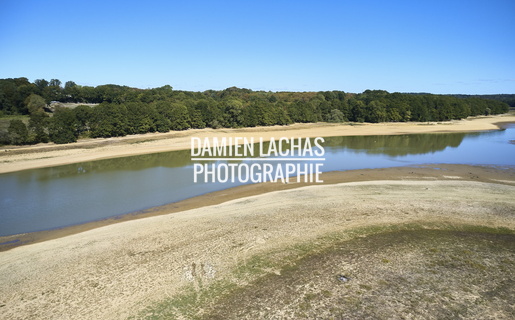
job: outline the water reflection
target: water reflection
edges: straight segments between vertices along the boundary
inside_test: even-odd
[[[324,146],[326,153],[340,153],[344,150],[350,150],[357,153],[374,154],[382,154],[390,156],[400,156],[432,153],[444,150],[448,147],[457,148],[463,140],[466,134],[458,133],[454,134],[425,134],[390,136],[363,136],[329,137],[325,138]],[[37,179],[42,180],[61,178],[92,173],[98,173],[118,171],[126,171],[130,172],[160,167],[171,168],[178,168],[192,165],[190,150],[177,151],[110,159],[100,160],[60,166],[51,168],[42,169],[38,172]],[[254,154],[259,155],[259,146],[255,143]],[[20,178],[33,178],[33,174],[27,175],[20,174]],[[264,150],[268,150],[269,142],[264,142]],[[285,144],[282,148],[283,152],[289,146]],[[474,133],[467,136],[473,137]]]
[[[193,183],[193,164],[189,150],[102,160],[55,167],[0,174],[0,236],[19,233],[44,230],[106,218],[167,203],[234,186],[239,183]],[[359,136],[326,138],[324,145],[326,151],[323,171],[389,167],[410,164],[433,163],[459,163],[472,164],[515,165],[515,145],[508,142],[515,139],[515,127],[510,127],[506,130],[483,133],[425,134],[389,136]]]
[[[454,134],[428,134],[406,135],[384,136],[356,136],[334,137],[326,138],[325,146],[327,151],[332,151],[339,152],[343,149],[347,149],[356,152],[371,154],[382,154],[390,156],[401,156],[432,153],[444,150],[448,147],[457,148],[462,142],[465,136],[464,132]]]

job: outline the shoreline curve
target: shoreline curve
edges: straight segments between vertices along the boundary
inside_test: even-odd
[[[262,137],[264,141],[269,141],[271,137],[285,136],[295,138],[368,135],[392,135],[434,133],[473,132],[498,130],[508,123],[515,123],[515,115],[510,114],[503,115],[472,117],[468,119],[439,122],[373,123],[300,123],[284,126],[263,127],[232,129],[195,129],[183,131],[174,131],[166,133],[153,133],[112,138],[84,139],[72,144],[58,145],[51,143],[28,146],[7,146],[0,148],[0,174],[24,170],[56,166],[89,161],[182,150],[190,149],[190,139],[195,136],[200,138],[209,137]]]

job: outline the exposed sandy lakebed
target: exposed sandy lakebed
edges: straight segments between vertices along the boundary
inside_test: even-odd
[[[181,318],[248,319],[334,317],[355,318],[372,317],[376,318],[427,317],[424,310],[432,310],[442,317],[474,317],[513,318],[515,293],[510,271],[515,267],[515,169],[458,165],[425,166],[323,173],[324,185],[281,184],[268,183],[236,187],[124,217],[116,221],[107,220],[60,230],[3,238],[0,243],[16,238],[30,244],[0,251],[0,319],[76,319]],[[515,122],[514,116],[500,116],[438,124],[384,124],[355,126],[322,124],[250,129],[189,131],[169,134],[87,141],[65,147],[49,145],[8,149],[0,159],[2,172],[126,155],[188,149],[191,136],[223,136],[298,137],[494,130],[497,122]],[[436,234],[426,232],[465,232],[465,236],[443,233],[440,242],[430,243]],[[343,274],[350,276],[350,283],[339,286],[337,277]],[[419,244],[402,230],[420,234]],[[444,281],[440,286],[427,286],[427,279]],[[473,272],[491,277],[488,282],[476,277]],[[442,287],[455,281],[452,292]],[[472,315],[461,313],[476,308]],[[312,261],[328,261],[324,266]]]
[[[409,176],[397,175],[400,180],[362,181],[302,187],[240,198],[215,205],[115,224],[56,239],[19,247],[0,253],[0,317],[7,319],[45,318],[80,319],[122,319],[131,316],[142,317],[155,313],[159,315],[162,309],[160,302],[169,300],[185,292],[210,292],[212,284],[226,283],[227,288],[244,287],[267,274],[281,274],[284,264],[295,263],[297,252],[300,259],[308,253],[298,249],[303,246],[323,247],[335,241],[346,241],[361,235],[357,231],[375,227],[416,225],[421,228],[438,229],[465,226],[484,226],[510,233],[515,229],[515,182],[513,169],[480,168],[458,165],[433,171],[443,171],[441,179],[417,174],[417,180],[411,180]],[[216,295],[199,305],[186,309],[197,316],[215,309]],[[168,305],[166,314],[176,316],[184,315],[184,311]],[[258,265],[254,257],[265,257],[275,262],[270,265]],[[488,171],[492,182],[466,181],[488,176]],[[506,258],[508,264],[515,262],[514,248]],[[252,270],[253,266],[260,269],[241,276],[236,270]],[[222,289],[220,299],[226,293]]]

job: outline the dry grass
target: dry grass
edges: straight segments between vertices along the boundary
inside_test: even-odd
[[[207,319],[443,319],[483,319],[488,318],[515,319],[515,281],[512,276],[515,265],[515,234],[442,230],[400,230],[365,236],[342,242],[320,253],[310,255],[294,264],[283,269],[280,275],[270,274],[216,302],[216,306],[202,316]],[[342,282],[341,274],[351,280]]]
[[[474,319],[487,318],[510,319],[514,317],[515,282],[510,275],[515,265],[515,233],[507,229],[492,229],[465,225],[441,230],[410,224],[401,226],[362,228],[349,233],[327,236],[314,243],[294,246],[284,252],[255,257],[235,270],[232,281],[220,281],[204,288],[200,282],[196,288],[191,287],[182,294],[147,308],[136,318],[157,319],[356,319]]]

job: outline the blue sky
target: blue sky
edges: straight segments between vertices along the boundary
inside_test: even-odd
[[[515,1],[511,0],[329,1],[244,1],[129,1],[0,0],[0,78],[26,77],[30,80],[58,78],[63,82],[71,80],[81,85],[119,84],[142,88],[157,87],[167,84],[179,90],[203,91],[209,89],[222,89],[232,86],[269,91],[303,91],[342,90],[348,92],[361,92],[367,89],[381,89],[394,92],[462,93],[470,94],[515,93]]]

